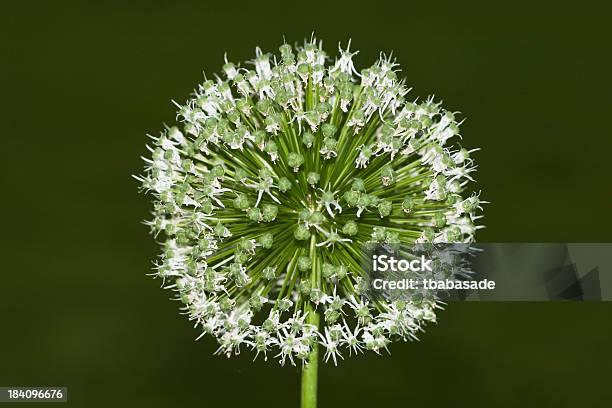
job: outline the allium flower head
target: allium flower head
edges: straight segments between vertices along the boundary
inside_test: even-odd
[[[205,80],[178,112],[179,126],[168,128],[152,141],[144,175],[138,178],[154,198],[153,220],[147,222],[164,247],[154,273],[174,292],[199,331],[217,338],[220,353],[230,356],[248,348],[265,358],[271,354],[282,363],[304,360],[316,342],[325,348],[325,359],[335,361],[357,352],[386,350],[390,341],[412,339],[427,321],[435,321],[435,301],[387,302],[369,299],[363,295],[363,271],[359,261],[361,247],[367,243],[472,242],[477,227],[473,226],[481,203],[478,196],[463,193],[475,169],[470,152],[456,143],[460,137],[456,115],[432,100],[406,101],[408,89],[399,77],[398,63],[383,55],[373,66],[358,72],[352,61],[357,52],[340,47],[338,56],[330,59],[315,38],[300,46],[280,45],[279,54],[264,53],[258,48],[254,59],[243,64],[225,63],[222,76]]]

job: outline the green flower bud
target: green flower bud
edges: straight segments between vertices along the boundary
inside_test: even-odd
[[[390,246],[392,250],[399,250],[400,245],[401,243],[398,232],[391,231],[387,231],[385,239],[386,243]]]
[[[266,133],[262,130],[258,130],[253,133],[254,141],[256,145],[261,146],[265,144],[267,139],[267,137]]]
[[[167,224],[165,228],[165,231],[168,236],[172,236],[175,235],[176,231],[176,228],[174,224]]]
[[[287,44],[284,44],[279,47],[279,51],[283,57],[289,56],[293,56],[293,49],[291,45]]]
[[[468,213],[470,213],[474,212],[479,205],[480,203],[479,198],[475,196],[472,196],[463,201],[463,205],[462,206],[464,211]]]
[[[244,252],[238,253],[239,252],[235,253],[235,258],[234,258],[237,263],[245,263],[250,259],[250,255]]]
[[[262,274],[263,278],[267,280],[272,280],[276,278],[276,270],[274,267],[268,266],[263,269]]]
[[[427,242],[432,242],[435,238],[435,232],[430,228],[425,228],[422,233],[425,238]]]
[[[449,127],[453,133],[454,135],[459,134],[459,126],[455,123],[453,123],[449,125]]]
[[[383,227],[374,227],[372,233],[372,239],[377,242],[384,242],[386,238],[386,229]]]
[[[339,281],[340,280],[344,279],[347,275],[348,271],[346,266],[342,265],[339,265],[336,271],[336,277]]]
[[[256,104],[256,109],[261,113],[267,116],[274,112],[273,106],[271,101],[267,99],[260,99]]]
[[[261,298],[261,296],[257,294],[253,294],[250,298],[249,301],[249,305],[254,311],[258,311],[262,309],[263,305]]]
[[[325,220],[325,216],[319,211],[314,211],[309,215],[308,220],[311,224],[320,224],[324,222]]]
[[[422,115],[419,119],[422,125],[422,127],[428,127],[432,125],[432,120],[429,116],[425,115]]]
[[[323,141],[324,148],[330,151],[334,151],[336,149],[338,141],[335,139],[331,137],[325,137]]]
[[[303,63],[298,65],[297,70],[298,74],[303,75],[308,75],[310,70],[308,64]]]
[[[313,288],[310,292],[310,296],[309,297],[312,302],[317,303],[321,301],[322,295],[321,291],[317,288]]]
[[[343,233],[347,235],[353,236],[357,234],[358,232],[358,228],[357,224],[353,221],[348,221],[344,226],[342,230]]]
[[[281,177],[278,182],[278,187],[281,192],[286,193],[287,191],[291,189],[291,182],[285,177]]]
[[[312,133],[308,132],[305,132],[302,137],[302,142],[306,147],[310,148],[312,145],[314,141],[314,137]]]
[[[463,199],[461,195],[457,194],[449,194],[447,198],[446,203],[451,206],[462,201]]]
[[[285,298],[283,298],[279,300],[276,305],[280,311],[284,312],[289,310],[293,304],[294,303],[290,300]]]
[[[272,332],[276,330],[277,326],[275,322],[274,322],[269,318],[267,319],[266,319],[262,325],[262,327],[265,331],[270,332]]]
[[[273,234],[271,233],[265,233],[260,236],[259,236],[257,240],[260,245],[265,249],[269,249],[272,248],[273,242]]]
[[[297,261],[297,269],[303,272],[311,269],[312,266],[312,262],[309,256],[300,256]]]
[[[351,190],[356,191],[363,192],[365,191],[365,187],[363,179],[355,178],[352,183],[351,188]]]
[[[223,132],[222,137],[223,142],[229,145],[233,144],[238,142],[237,134],[229,130],[227,130]]]
[[[309,172],[307,176],[307,182],[312,186],[316,185],[319,182],[320,178],[320,174],[315,172]]]
[[[343,198],[347,204],[351,207],[352,207],[356,206],[359,200],[360,196],[360,194],[356,191],[351,190],[344,193]]]
[[[189,240],[186,236],[185,232],[181,231],[182,232],[177,233],[176,238],[177,244],[182,246],[186,246],[189,244]]]
[[[415,208],[415,203],[413,199],[411,197],[407,196],[408,197],[405,197],[402,203],[402,210],[406,213],[411,213]]]
[[[341,327],[337,326],[332,326],[330,330],[329,331],[330,338],[334,341],[339,341],[343,336],[343,331]]]
[[[445,232],[446,238],[446,242],[457,242],[461,241],[461,237],[462,237],[461,231],[458,227],[454,226],[446,229]]]
[[[201,201],[201,207],[200,207],[203,213],[208,214],[212,213],[214,208],[212,203],[210,199],[207,198]]]
[[[208,239],[204,238],[201,238],[198,243],[198,247],[200,250],[201,251],[205,251],[209,248],[210,244],[210,242]]]
[[[311,288],[311,283],[307,280],[302,280],[299,285],[299,289],[300,293],[307,296],[310,294]]]
[[[236,102],[236,109],[240,112],[245,115],[250,115],[251,109],[251,105],[248,100],[244,99],[238,99]]]
[[[334,136],[337,130],[336,126],[333,125],[328,123],[326,123],[322,125],[321,129],[322,135],[323,133],[324,138],[330,138]]]
[[[269,204],[265,204],[262,208],[262,212],[263,220],[267,222],[269,222],[273,221],[276,217],[278,213],[278,207],[275,205]]]
[[[250,208],[246,211],[248,219],[254,222],[259,222],[262,220],[262,216],[261,211],[259,208],[255,207],[256,208]]]
[[[196,262],[192,261],[191,261],[187,263],[187,273],[192,276],[195,276],[197,272],[197,266]]]
[[[326,323],[332,324],[339,320],[340,316],[341,318],[341,313],[336,310],[329,308],[325,310],[324,315]]]
[[[241,210],[245,210],[249,208],[251,204],[250,205],[249,199],[247,195],[243,193],[240,193],[233,201],[234,208],[240,209]]]
[[[321,274],[323,278],[328,279],[332,277],[336,272],[336,267],[333,265],[329,263],[324,263],[321,270]]]
[[[298,226],[294,231],[294,236],[296,240],[307,240],[310,238],[311,234],[308,228],[307,228],[303,225],[298,225]]]
[[[455,166],[455,162],[447,152],[445,152],[442,157],[442,164],[446,166],[448,168],[454,168]]]
[[[446,217],[441,213],[435,213],[432,219],[432,223],[434,227],[439,228],[441,228],[445,226],[446,224]]]
[[[220,222],[215,225],[214,230],[215,235],[216,235],[219,237],[224,237],[226,234],[227,230],[225,226]]]
[[[189,297],[187,293],[181,293],[180,296],[181,303],[187,305],[191,302],[190,301]]]
[[[383,186],[388,186],[394,183],[395,181],[395,171],[389,166],[384,166],[381,170],[381,181]]]
[[[248,173],[247,175],[246,171],[241,168],[236,168],[235,171],[234,180],[238,183],[243,182],[241,181],[248,178]]]
[[[392,211],[392,202],[388,200],[384,199],[378,203],[378,210],[381,217],[386,217],[390,215]]]
[[[304,116],[307,122],[310,123],[318,124],[320,119],[318,113],[313,111],[309,111],[304,113]]]
[[[304,156],[298,153],[293,153],[293,152],[288,154],[287,159],[287,163],[289,167],[293,168],[294,171],[297,172],[299,168],[304,162]]]
[[[224,312],[229,312],[233,307],[233,301],[228,298],[223,298],[219,303],[220,309]]]
[[[282,106],[284,106],[289,102],[290,96],[285,89],[281,88],[277,90],[275,94],[274,99],[276,103]]]
[[[357,204],[358,206],[367,208],[368,207],[374,206],[378,204],[379,198],[371,194],[362,194],[359,198]]]
[[[278,149],[278,148],[275,142],[271,140],[266,143],[264,150],[266,153],[271,154],[277,153]]]
[[[194,165],[193,161],[188,159],[184,159],[181,163],[181,166],[184,172],[190,172],[193,168],[194,170]]]
[[[238,110],[234,109],[232,111],[228,112],[227,117],[229,121],[235,124],[239,123],[240,119],[240,113]]]
[[[322,103],[317,104],[316,109],[318,113],[322,116],[326,116],[330,114],[333,108],[332,107],[329,103],[325,102],[320,102]],[[335,132],[335,125],[333,128],[334,134]],[[328,124],[332,127],[334,125]]]
[[[245,251],[250,252],[254,251],[255,247],[255,244],[250,240],[249,240],[242,238],[240,242],[239,243],[239,248]]]

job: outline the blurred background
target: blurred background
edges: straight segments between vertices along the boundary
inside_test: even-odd
[[[462,128],[465,146],[483,148],[476,156],[482,197],[492,203],[485,208],[486,227],[477,238],[483,242],[607,242],[612,231],[610,180],[611,11],[581,1],[579,10],[530,2],[484,4],[376,1],[365,4],[326,2],[217,2],[111,1],[97,4],[67,0],[60,2],[11,2],[3,5],[0,42],[1,144],[2,276],[0,287],[0,386],[48,385],[69,387],[69,407],[298,406],[299,369],[261,360],[251,363],[251,352],[230,360],[211,355],[217,346],[209,337],[195,343],[198,334],[178,311],[178,304],[147,275],[158,249],[142,222],[151,207],[130,175],[141,171],[146,133],[155,134],[176,118],[171,98],[183,103],[203,76],[220,70],[225,50],[234,63],[252,58],[255,46],[274,52],[284,39],[293,44],[315,31],[331,55],[350,38],[360,53],[356,58],[357,67],[370,66],[380,50],[395,53],[415,97],[434,94],[450,109],[460,111],[467,119]],[[606,406],[612,396],[611,303],[482,303],[451,303],[416,344],[393,344],[390,355],[349,357],[337,367],[323,364],[320,374],[320,407],[352,407],[396,406],[545,407]]]

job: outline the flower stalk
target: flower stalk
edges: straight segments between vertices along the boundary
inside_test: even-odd
[[[319,357],[318,348],[318,339],[314,339],[312,346],[305,363],[302,367],[301,390],[301,408],[317,408],[318,377],[318,361]],[[319,260],[317,256],[316,236],[311,236],[309,248],[309,255],[312,266],[310,277],[310,286],[312,290],[318,287]],[[318,331],[319,325],[319,314],[309,303],[306,307],[307,319],[307,323],[311,325]]]
[[[302,367],[301,390],[301,408],[317,408],[318,378],[318,362],[319,356],[318,349],[318,344],[316,341],[312,347],[307,359],[307,363]],[[319,324],[319,317],[315,310],[309,315],[308,322],[318,328]]]

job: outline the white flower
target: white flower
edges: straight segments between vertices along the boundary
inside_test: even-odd
[[[353,63],[352,58],[360,52],[358,51],[351,53],[350,50],[351,40],[349,40],[346,50],[342,50],[341,44],[339,42],[338,48],[340,52],[340,58],[338,58],[334,66],[329,70],[332,74],[338,71],[348,74],[352,75],[353,74],[359,76],[359,74],[355,68]]]
[[[325,352],[324,359],[327,363],[330,357],[334,360],[334,365],[337,365],[337,357],[343,358],[339,350],[339,347],[343,341],[342,337],[333,336],[328,327],[325,327],[324,336],[321,336],[321,344],[326,348]]]
[[[321,42],[313,37],[297,48],[283,43],[277,56],[257,48],[253,60],[234,65],[225,55],[222,75],[205,78],[185,104],[176,104],[178,125],[164,128],[159,136],[151,137],[143,175],[135,177],[153,198],[153,218],[145,223],[162,245],[162,253],[154,265],[153,276],[161,278],[163,287],[174,291],[184,313],[203,334],[214,336],[219,344],[216,354],[239,355],[242,345],[265,357],[272,354],[283,364],[305,363],[318,343],[325,348],[324,359],[338,364],[347,348],[350,355],[367,350],[379,353],[393,341],[412,340],[427,322],[435,322],[435,301],[424,300],[419,304],[390,302],[384,298],[369,298],[363,272],[359,267],[360,248],[375,242],[388,246],[416,242],[473,242],[483,202],[477,194],[467,197],[465,192],[476,168],[471,152],[456,143],[461,137],[455,114],[429,98],[421,102],[406,102],[407,88],[394,58],[383,55],[370,67],[357,73],[350,41],[337,57],[328,57]]]

